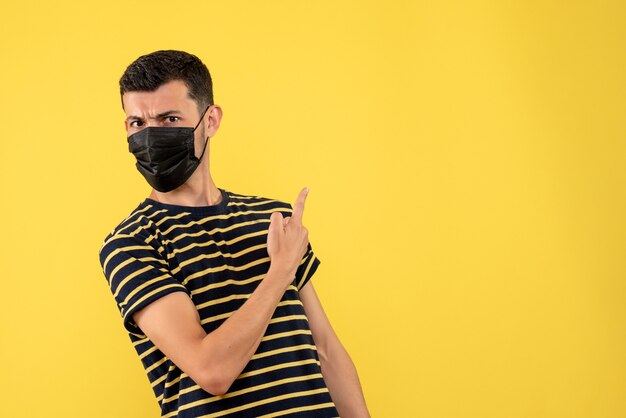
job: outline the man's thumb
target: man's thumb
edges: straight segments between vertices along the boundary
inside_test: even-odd
[[[270,219],[270,229],[276,231],[274,232],[279,232],[283,230],[283,217],[281,212],[277,211],[276,211],[271,214]]]

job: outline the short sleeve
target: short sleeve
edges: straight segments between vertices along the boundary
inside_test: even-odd
[[[317,269],[320,262],[315,253],[313,251],[310,242],[307,247],[307,251],[303,257],[301,263],[296,272],[296,276],[295,280],[298,291],[300,291],[304,286],[311,278]]]
[[[99,252],[99,256],[102,269],[123,321],[124,326],[128,332],[139,337],[146,337],[143,332],[132,319],[133,314],[154,301],[170,293],[178,291],[184,291],[190,294],[187,288],[178,281],[170,274],[166,260],[159,251],[162,247],[155,247],[158,243],[147,233],[141,235],[117,234],[106,237]]]

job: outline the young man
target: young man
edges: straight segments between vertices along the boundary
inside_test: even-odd
[[[130,152],[137,158],[136,167],[153,189],[150,194],[106,236],[99,253],[102,268],[130,338],[147,374],[164,417],[266,417],[291,416],[314,417],[369,417],[355,366],[329,323],[310,280],[320,263],[313,251],[302,218],[308,189],[302,189],[294,204],[260,196],[238,194],[214,185],[209,169],[209,138],[217,134],[223,110],[213,102],[212,81],[207,67],[195,56],[182,51],[160,50],[137,58],[120,78],[120,91]]]

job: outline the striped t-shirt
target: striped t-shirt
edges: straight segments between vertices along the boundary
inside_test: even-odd
[[[299,293],[300,289],[309,281],[320,263],[309,244],[292,283],[286,290],[275,310],[260,345],[243,371],[224,395],[213,395],[205,391],[158,349],[132,320],[133,313],[170,292],[183,291],[189,295],[199,312],[203,329],[208,333],[216,329],[245,302],[268,272],[270,260],[267,250],[267,234],[272,212],[279,211],[285,216],[291,216],[292,205],[276,199],[234,193],[220,188],[222,199],[220,203],[208,206],[183,206],[164,203],[146,198],[106,236],[99,253],[102,268],[130,339],[144,367],[160,408],[162,417],[270,417],[287,416],[310,417],[337,417],[338,413],[322,376],[320,361]]]

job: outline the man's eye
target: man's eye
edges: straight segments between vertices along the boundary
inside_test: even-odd
[[[133,125],[136,123],[142,123],[141,121],[135,120],[136,121],[132,121],[130,124],[131,127],[137,127],[142,125]]]
[[[174,116],[170,116],[166,118],[170,121],[168,122],[176,122],[179,118]],[[174,120],[171,119],[176,119]]]

